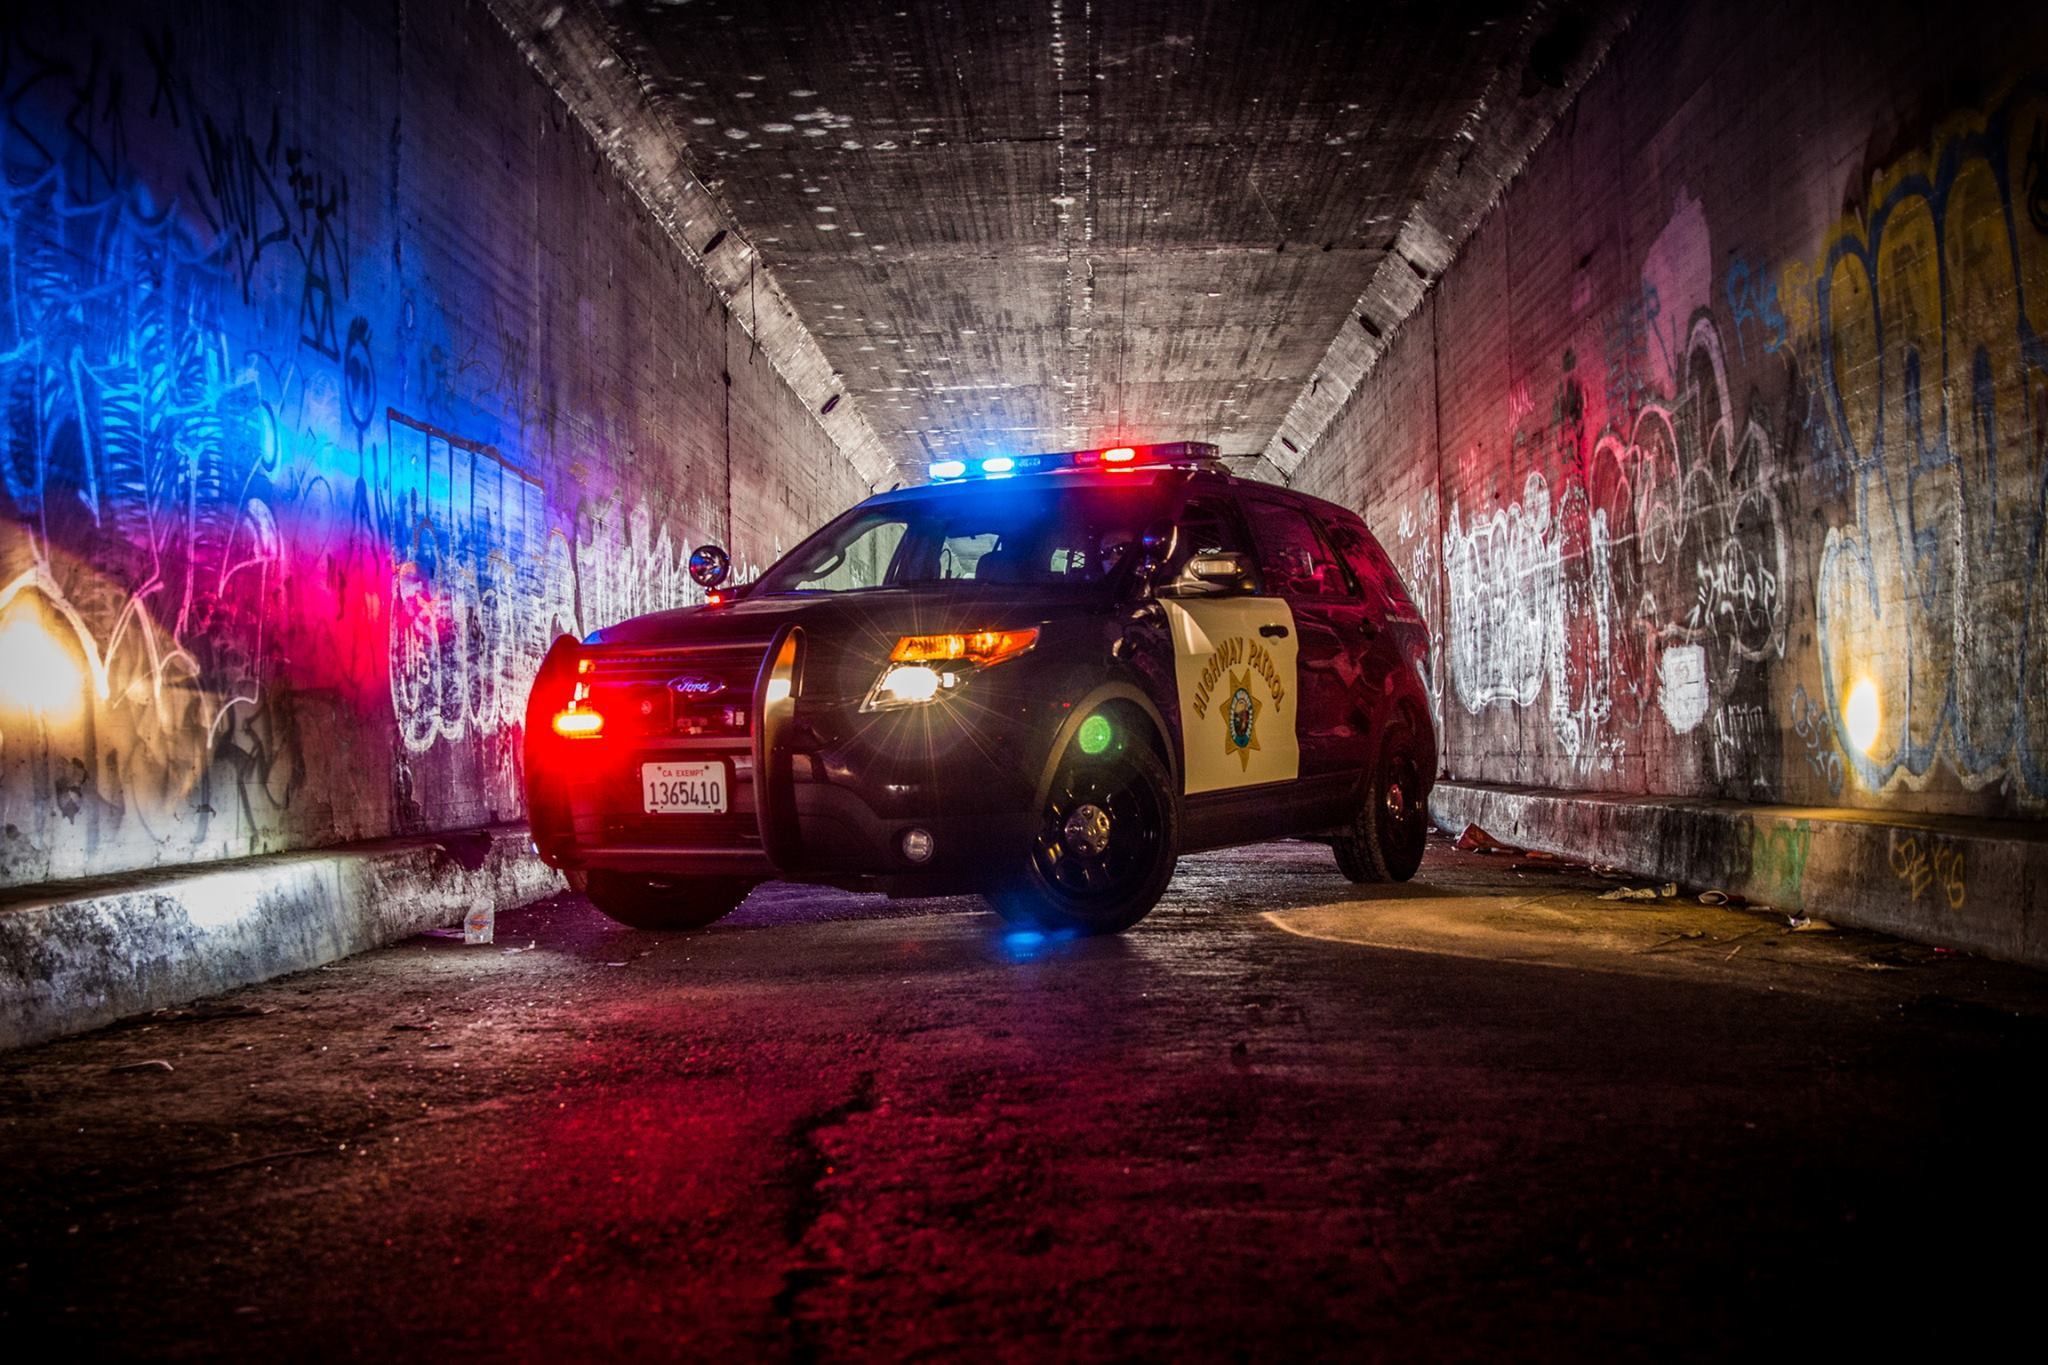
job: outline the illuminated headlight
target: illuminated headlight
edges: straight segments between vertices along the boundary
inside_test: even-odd
[[[866,708],[872,710],[927,703],[937,696],[946,680],[938,670],[927,665],[893,665],[881,676],[868,700]]]
[[[969,674],[1023,654],[1035,645],[1039,633],[1036,627],[1009,631],[986,631],[967,634],[907,636],[898,640],[884,669],[861,709],[869,712],[919,706],[949,695],[964,684]]]

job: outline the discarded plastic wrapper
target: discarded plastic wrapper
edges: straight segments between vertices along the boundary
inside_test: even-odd
[[[1710,889],[1699,894],[1698,899],[1701,904],[1712,906],[1727,905],[1730,899],[1726,892]]]
[[[1502,843],[1475,824],[1468,824],[1456,841],[1454,847],[1462,851],[1474,851],[1494,853],[1504,853],[1519,856],[1525,855],[1526,850]]]
[[[1658,891],[1651,887],[1618,887],[1598,895],[1597,899],[1604,901],[1654,901],[1660,898]]]
[[[1835,927],[1828,921],[1803,915],[1788,916],[1788,926],[1793,931],[1802,931],[1823,932],[1832,931]]]
[[[464,926],[464,943],[469,944],[490,944],[494,942],[495,906],[487,903],[471,909],[465,917]]]

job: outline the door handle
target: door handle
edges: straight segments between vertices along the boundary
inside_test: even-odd
[[[1269,638],[1284,638],[1290,633],[1285,625],[1271,624],[1264,624],[1259,627],[1259,632],[1261,636]]]

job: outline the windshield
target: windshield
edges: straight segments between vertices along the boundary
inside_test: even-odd
[[[1017,489],[999,482],[934,496],[902,498],[856,508],[831,523],[767,571],[754,590],[761,593],[853,592],[888,587],[976,583],[1079,587],[1105,582],[1115,573],[1159,509],[1151,487]]]

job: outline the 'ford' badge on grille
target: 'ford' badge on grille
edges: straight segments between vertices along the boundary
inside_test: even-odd
[[[671,691],[691,700],[716,697],[725,690],[725,682],[718,677],[701,674],[684,674],[671,679],[668,686]]]

